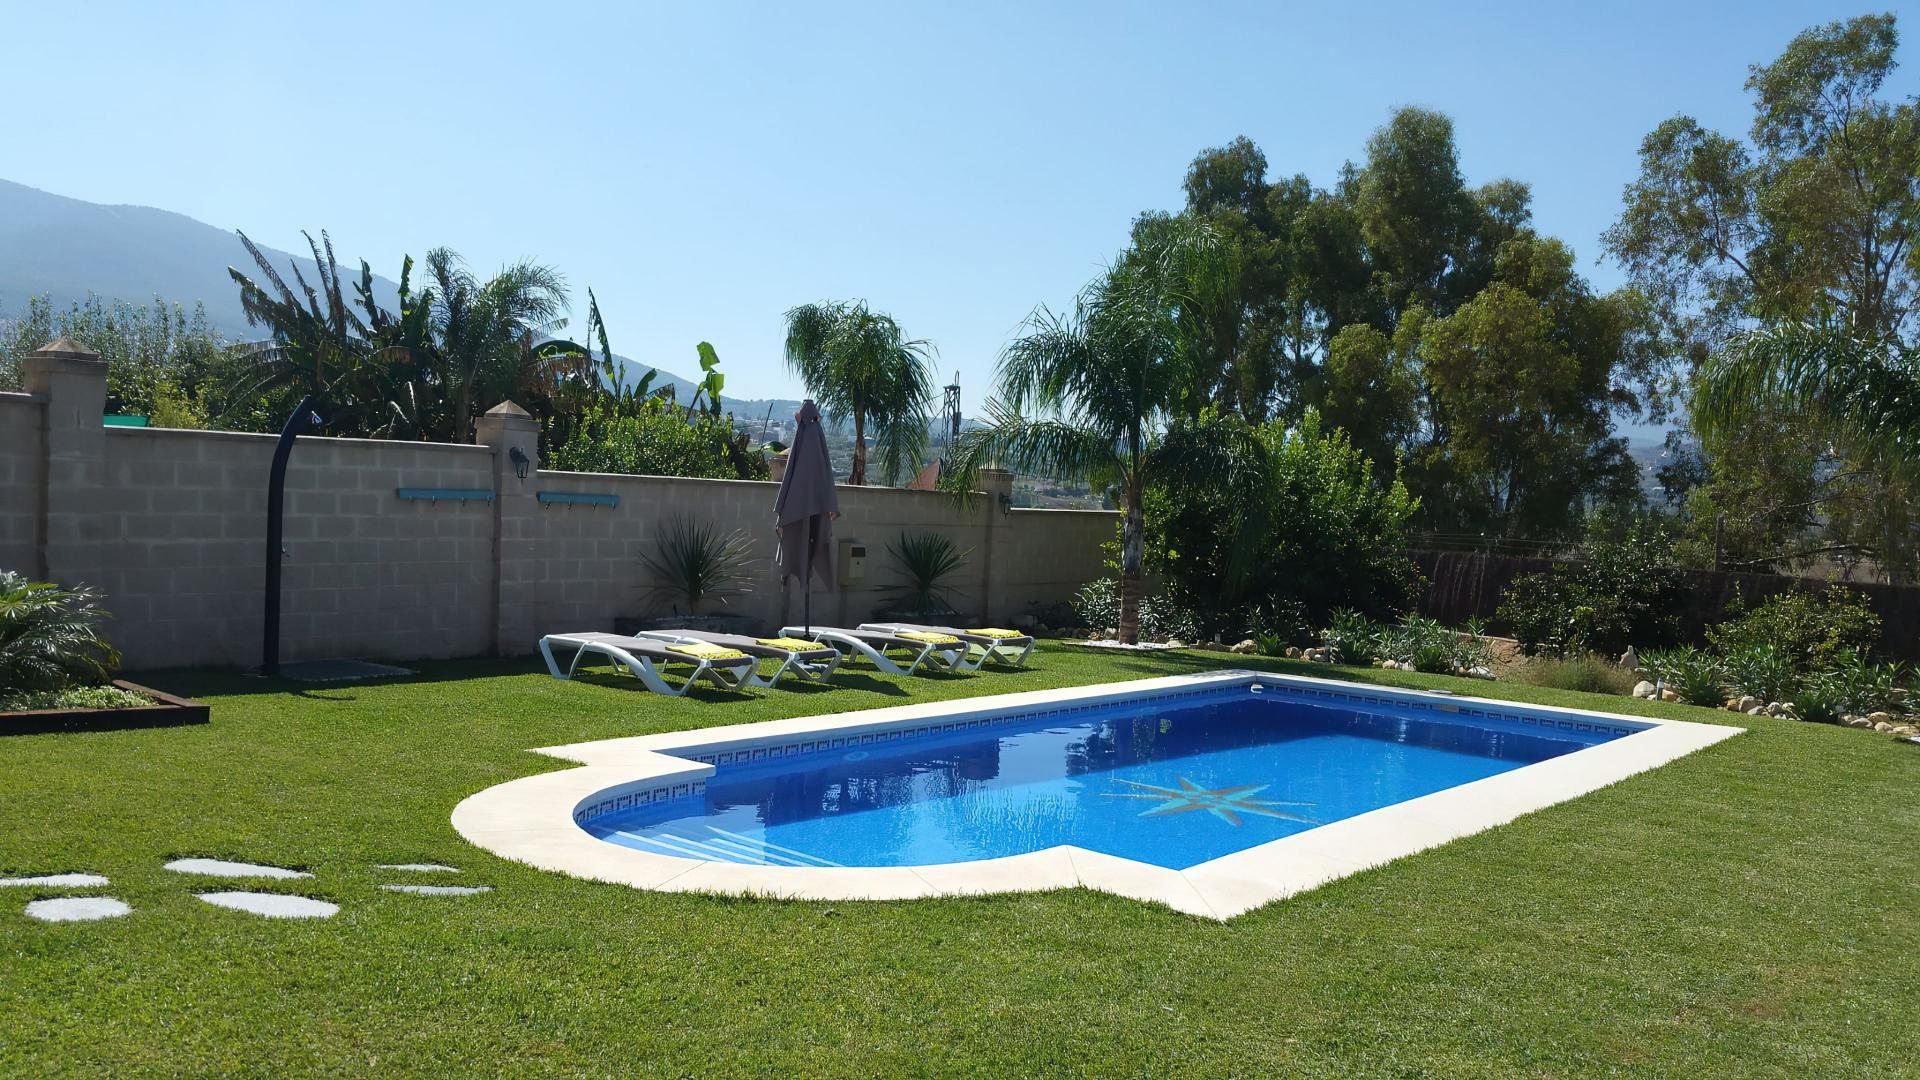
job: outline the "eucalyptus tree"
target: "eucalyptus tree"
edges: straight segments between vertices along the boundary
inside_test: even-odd
[[[896,484],[918,466],[926,450],[935,381],[928,359],[933,352],[930,342],[907,338],[892,316],[870,310],[864,301],[806,304],[786,311],[785,353],[790,369],[800,376],[809,393],[834,419],[850,418],[855,430],[850,484],[865,484],[867,472],[866,436],[870,426],[887,484]]]
[[[1210,328],[1180,314],[1229,277],[1230,249],[1213,228],[1189,222],[1152,232],[1147,246],[1130,249],[1081,294],[1071,315],[1040,309],[1029,318],[1024,334],[1005,348],[998,369],[998,394],[986,406],[987,427],[962,433],[950,449],[948,487],[962,493],[973,489],[980,469],[996,463],[1024,472],[1085,480],[1096,490],[1114,491],[1123,509],[1119,637],[1128,644],[1137,641],[1144,551],[1144,497],[1171,462],[1155,449],[1168,425],[1184,418],[1192,401],[1196,356],[1214,346]]]
[[[1811,28],[1796,36],[1773,63],[1753,66],[1746,84],[1756,110],[1747,140],[1722,134],[1683,114],[1661,123],[1642,142],[1640,175],[1626,190],[1623,214],[1604,236],[1609,250],[1642,289],[1664,303],[1675,330],[1697,361],[1733,334],[1757,321],[1810,318],[1834,311],[1856,335],[1892,333],[1912,341],[1912,315],[1920,286],[1913,232],[1920,220],[1920,184],[1913,165],[1920,152],[1920,101],[1881,96],[1883,84],[1894,68],[1898,36],[1893,14],[1863,16]]]

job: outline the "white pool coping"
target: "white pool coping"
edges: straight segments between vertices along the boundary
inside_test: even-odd
[[[1224,920],[1340,878],[1507,822],[1631,777],[1743,732],[1739,727],[1639,717],[1254,671],[1240,670],[1019,693],[587,742],[536,750],[581,766],[508,781],[468,797],[453,810],[452,825],[469,842],[508,859],[581,878],[653,890],[814,900],[887,900],[1048,890],[1081,886],[1161,904],[1192,915]],[[575,815],[628,793],[697,791],[717,766],[694,759],[785,753],[800,740],[874,740],[999,713],[1255,683],[1295,688],[1343,699],[1382,699],[1449,711],[1487,707],[1585,722],[1625,723],[1646,728],[1608,742],[1364,813],[1178,870],[1069,846],[979,861],[881,868],[767,866],[677,857],[625,847],[588,834]]]

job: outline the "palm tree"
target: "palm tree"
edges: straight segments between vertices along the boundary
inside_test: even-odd
[[[1899,475],[1913,476],[1920,465],[1920,355],[1889,336],[1861,336],[1843,326],[1829,323],[1789,322],[1760,328],[1737,336],[1704,363],[1696,377],[1692,407],[1696,430],[1709,437],[1733,432],[1756,415],[1779,414],[1804,416],[1822,424],[1859,459],[1880,465]]]
[[[887,483],[894,484],[918,465],[927,445],[934,379],[927,362],[933,347],[924,340],[908,340],[890,315],[870,311],[864,301],[806,304],[787,311],[786,357],[790,368],[801,377],[808,391],[833,418],[851,417],[855,429],[851,484],[866,483],[866,432],[871,422]]]
[[[1082,478],[1096,490],[1114,490],[1123,508],[1120,640],[1137,642],[1144,550],[1143,496],[1168,463],[1154,451],[1165,425],[1186,410],[1192,393],[1194,360],[1210,332],[1189,315],[1200,292],[1195,283],[1219,282],[1229,252],[1210,228],[1190,226],[1166,231],[1146,246],[1130,250],[1080,297],[1071,317],[1040,309],[1028,321],[1026,333],[1005,348],[999,366],[999,395],[986,406],[988,427],[963,433],[951,447],[949,486],[963,492],[972,489],[979,469],[993,462],[1045,476]]]
[[[581,355],[576,346],[545,351],[532,344],[563,327],[568,298],[563,277],[552,268],[528,262],[511,264],[484,283],[475,277],[452,250],[442,247],[429,250],[425,262],[430,285],[420,296],[432,332],[424,362],[446,400],[448,414],[442,436],[454,442],[471,442],[474,412],[508,399],[525,385],[539,382],[539,368],[550,363],[576,363]]]

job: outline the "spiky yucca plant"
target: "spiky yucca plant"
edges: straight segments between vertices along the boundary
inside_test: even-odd
[[[656,576],[650,592],[669,597],[678,605],[684,605],[686,615],[698,615],[700,606],[709,601],[725,603],[729,598],[751,591],[745,565],[752,554],[752,543],[741,530],[723,532],[711,522],[697,522],[687,518],[672,518],[664,523],[652,553],[642,554],[642,561]]]
[[[962,568],[970,552],[959,548],[951,537],[939,532],[902,533],[897,542],[889,545],[889,552],[906,574],[907,580],[893,590],[894,598],[904,602],[912,612],[923,615],[952,609],[948,601],[953,590],[944,581]]]
[[[99,635],[99,624],[110,616],[99,606],[97,594],[85,587],[69,590],[48,582],[35,582],[16,572],[0,570],[0,692],[56,690],[79,683],[105,681],[119,662],[119,653]]]

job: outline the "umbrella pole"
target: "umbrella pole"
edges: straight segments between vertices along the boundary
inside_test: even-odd
[[[807,524],[807,534],[804,546],[803,569],[803,619],[808,637],[811,633],[811,618],[810,614],[811,598],[811,569],[812,553],[815,539],[813,515],[808,517]]]

